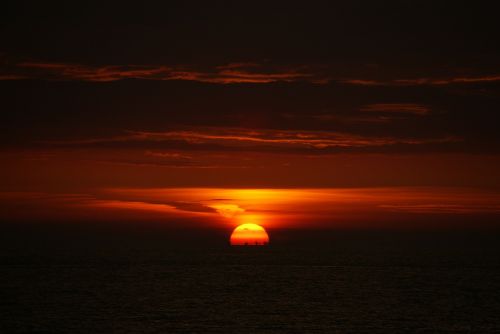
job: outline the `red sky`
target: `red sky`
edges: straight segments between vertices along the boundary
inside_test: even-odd
[[[0,104],[2,119],[0,126],[0,221],[85,221],[160,221],[169,226],[197,225],[232,226],[250,214],[267,226],[313,228],[488,226],[498,224],[499,155],[500,55],[497,40],[495,11],[479,5],[455,6],[417,2],[320,2],[316,6],[265,4],[211,3],[194,5],[175,1],[155,9],[124,5],[119,8],[103,4],[97,12],[91,5],[82,5],[77,12],[71,5],[9,4],[2,13],[0,57]],[[238,210],[234,217],[221,214],[215,204]],[[242,194],[262,193],[251,200]]]

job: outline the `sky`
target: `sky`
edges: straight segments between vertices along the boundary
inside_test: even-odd
[[[485,2],[451,4],[439,1],[329,1],[287,2],[183,1],[95,4],[88,2],[57,4],[30,1],[5,4],[0,18],[0,100],[2,115],[0,126],[0,221],[157,221],[171,227],[197,226],[230,228],[250,221],[271,228],[443,228],[497,226],[500,213],[500,136],[498,132],[500,99],[500,48],[496,12]]]

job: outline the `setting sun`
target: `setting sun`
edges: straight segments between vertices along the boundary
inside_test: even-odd
[[[259,225],[251,223],[243,224],[235,228],[230,238],[230,243],[232,246],[239,245],[259,245],[257,246],[267,245],[269,242],[269,237],[267,233],[263,227]]]

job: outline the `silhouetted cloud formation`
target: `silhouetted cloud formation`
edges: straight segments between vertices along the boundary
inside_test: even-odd
[[[217,84],[228,84],[245,83],[262,84],[274,82],[287,82],[302,81],[319,84],[325,83],[329,80],[320,73],[304,66],[289,67],[283,66],[267,66],[255,63],[231,63],[203,70],[198,69],[192,65],[175,66],[159,65],[119,65],[93,66],[80,64],[40,62],[21,62],[2,69],[0,73],[0,80],[40,79],[44,80],[67,81],[73,80],[95,82],[106,82],[127,79],[172,80],[194,81]]]
[[[139,143],[143,146],[162,144],[167,149],[170,144],[181,143],[194,146],[201,145],[211,145],[220,149],[227,147],[243,148],[247,147],[254,148],[262,147],[266,148],[284,149],[303,148],[319,150],[331,148],[349,148],[389,146],[401,144],[406,145],[419,145],[437,143],[450,143],[462,141],[454,136],[447,136],[436,138],[386,137],[364,136],[346,133],[321,131],[303,131],[231,128],[211,127],[186,130],[176,130],[160,132],[136,131],[129,131],[125,134],[120,136],[104,138],[93,138],[77,140],[51,141],[44,143],[50,145],[61,146],[92,147],[118,144],[123,147],[127,147],[127,143]],[[174,158],[178,160],[186,160],[180,155],[164,154],[163,157]],[[149,155],[160,155],[148,152]]]
[[[417,104],[403,103],[381,103],[377,104],[371,104],[361,107],[361,111],[369,112],[386,113],[401,113],[406,114],[425,115],[429,113],[430,109],[426,106]]]
[[[488,83],[500,82],[500,74],[490,74],[492,75],[470,76],[465,77],[461,76],[439,77],[431,78],[433,77],[405,79],[390,79],[386,80],[368,79],[342,79],[340,82],[353,85],[372,86],[442,86],[456,84],[465,84]]]

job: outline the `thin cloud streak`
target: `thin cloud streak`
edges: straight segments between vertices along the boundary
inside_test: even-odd
[[[500,205],[492,205],[456,204],[398,204],[394,205],[381,205],[378,207],[392,211],[413,213],[430,214],[472,214],[481,213],[486,214],[491,213],[496,214],[500,213]]]
[[[162,167],[174,169],[237,169],[256,168],[256,166],[235,165],[221,164],[203,164],[202,162],[198,162],[190,164],[184,164],[177,162],[160,162],[138,161],[118,161],[104,160],[94,161],[97,163],[109,165],[125,166],[136,167]]]
[[[365,86],[440,86],[456,84],[472,84],[479,83],[500,82],[500,75],[495,74],[493,75],[476,76],[466,77],[433,78],[429,77],[425,78],[403,79],[375,80],[377,79],[345,79],[338,81],[345,84]]]
[[[462,76],[434,77],[380,79],[374,78],[344,78],[333,75],[335,71],[327,66],[313,65],[278,66],[263,63],[249,62],[230,63],[203,69],[190,65],[143,65],[139,64],[109,65],[96,66],[83,64],[33,61],[26,61],[13,64],[0,69],[0,80],[12,80],[35,79],[58,81],[110,82],[125,79],[166,80],[192,81],[217,84],[236,84],[241,83],[264,84],[276,82],[307,82],[320,85],[332,82],[351,85],[366,86],[441,86],[455,84],[469,84],[495,82],[500,81],[500,74],[493,74],[474,76]]]
[[[418,115],[422,116],[430,113],[430,109],[426,106],[418,104],[406,103],[384,103],[382,104],[371,104],[363,106],[360,110],[364,112],[387,113],[392,113],[411,114]]]
[[[461,139],[451,136],[447,136],[436,138],[407,138],[385,137],[372,137],[338,132],[316,131],[270,130],[256,130],[229,128],[202,128],[193,130],[179,130],[160,132],[138,131],[128,131],[127,135],[105,138],[100,138],[69,141],[60,141],[44,142],[47,144],[67,146],[78,146],[133,142],[153,143],[166,142],[181,142],[192,145],[209,144],[230,147],[246,147],[253,146],[287,148],[308,148],[312,149],[343,148],[375,147],[396,145],[398,144],[413,145],[456,142]]]
[[[304,81],[312,83],[323,84],[329,82],[325,77],[311,70],[306,70],[303,66],[294,68],[288,67],[275,67],[252,63],[233,63],[202,70],[188,66],[142,65],[117,65],[95,66],[80,64],[43,62],[21,62],[8,69],[3,69],[8,73],[0,73],[0,80],[37,79],[59,81],[73,81],[110,82],[125,79],[171,80],[193,81],[220,84],[229,84],[246,83],[263,84],[275,82],[289,82]]]

